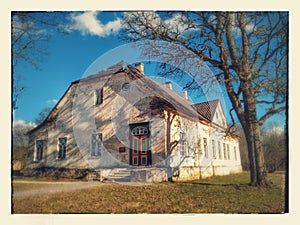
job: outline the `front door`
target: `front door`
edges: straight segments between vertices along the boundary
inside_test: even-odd
[[[149,138],[148,134],[144,135],[136,135],[138,136],[132,135],[131,142],[131,164],[135,166],[144,166],[149,165],[148,151],[149,149],[148,143],[149,144],[148,138]]]

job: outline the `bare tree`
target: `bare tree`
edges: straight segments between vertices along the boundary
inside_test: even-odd
[[[41,111],[35,119],[35,121],[34,121],[37,125],[43,122],[49,114],[51,112],[52,108],[53,107],[45,107],[45,108],[41,110]]]
[[[241,160],[242,167],[244,171],[249,171],[250,168],[249,163],[248,152],[247,145],[247,141],[243,130],[241,126],[237,124],[235,125],[236,133],[239,137],[239,148],[240,152]]]
[[[28,143],[28,139],[27,132],[32,129],[33,129],[35,125],[36,124],[20,122],[22,123],[14,123],[13,128],[13,150],[12,154],[13,158],[12,157],[12,162],[18,161],[22,162],[23,165],[25,165]]]
[[[29,12],[23,11],[21,12],[15,11],[11,13],[11,25],[12,31],[11,35],[12,45],[11,52],[12,50],[12,55],[13,81],[13,105],[12,109],[17,109],[17,101],[22,93],[26,89],[23,85],[18,82],[18,77],[16,73],[15,74],[15,69],[20,62],[22,61],[31,65],[38,69],[40,64],[43,60],[47,54],[46,46],[51,36],[51,31],[49,28],[57,30],[64,32],[64,28],[61,24],[64,19],[64,13],[38,12]]]
[[[287,84],[288,16],[287,12],[157,12],[151,12],[127,12],[124,17],[124,23],[126,38],[131,41],[150,40],[160,40],[175,44],[184,48],[186,52],[172,50],[172,54],[166,48],[158,48],[150,41],[144,47],[148,55],[152,55],[168,58],[177,64],[184,63],[183,58],[188,58],[192,53],[199,61],[207,64],[214,73],[218,81],[223,84],[234,110],[246,136],[251,175],[251,185],[268,186],[263,150],[261,140],[260,126],[271,116],[286,110]],[[264,115],[258,117],[258,107],[265,108]],[[207,82],[205,77],[202,82]]]
[[[274,172],[277,170],[285,170],[287,165],[287,147],[286,136],[284,130],[280,127],[274,122],[275,123],[268,123],[266,127],[262,130],[262,142],[264,150],[264,153],[266,157],[266,168],[268,172]]]

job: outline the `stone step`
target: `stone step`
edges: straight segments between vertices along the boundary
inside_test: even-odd
[[[108,177],[108,180],[118,182],[130,182],[130,174],[131,174],[129,170],[123,169],[121,170],[120,170],[112,175]]]

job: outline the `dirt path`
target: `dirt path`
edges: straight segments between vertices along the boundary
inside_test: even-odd
[[[38,187],[30,189],[31,190],[15,191],[13,193],[13,198],[17,199],[40,195],[56,193],[61,192],[66,192],[70,191],[83,189],[91,187],[95,187],[100,186],[107,185],[110,183],[94,182],[53,182],[33,181],[13,181],[13,183],[35,184],[41,184],[41,187]]]
[[[41,186],[39,187],[33,187],[32,189],[28,190],[18,191],[14,191],[12,195],[14,199],[19,199],[34,196],[49,194],[55,193],[72,191],[77,190],[93,187],[97,187],[106,185],[119,184],[128,185],[139,186],[144,185],[148,185],[150,184],[131,182],[117,183],[111,182],[107,183],[99,182],[60,182],[52,181],[54,182],[44,181],[25,181],[17,180],[12,182],[15,184],[17,183],[32,184],[41,184]]]

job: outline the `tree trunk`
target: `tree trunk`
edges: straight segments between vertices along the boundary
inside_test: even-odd
[[[251,81],[247,80],[242,83],[244,105],[244,109],[241,113],[241,110],[236,110],[244,131],[248,149],[248,154],[250,166],[250,185],[261,186],[267,186],[268,184],[266,177],[267,175],[265,167],[264,156],[260,138],[260,126],[257,119],[256,108],[256,103],[253,90],[251,86]],[[231,98],[232,102],[235,99]],[[232,105],[237,105],[236,103]]]
[[[260,127],[258,123],[254,123],[256,124],[253,124],[253,135],[254,139],[255,153],[256,169],[257,179],[256,184],[259,186],[268,186],[269,184],[267,180],[267,175],[265,166],[263,149],[261,144],[260,135]]]
[[[250,184],[258,186],[267,186],[267,181],[266,176],[267,176],[264,159],[264,155],[261,143],[260,132],[260,126],[257,119],[256,106],[256,102],[254,96],[253,90],[252,90],[250,82],[246,82],[244,88],[244,92],[243,92],[245,112],[246,116],[244,117],[245,119],[243,126],[245,133],[247,141],[249,161],[250,161],[251,180]]]
[[[257,176],[255,158],[255,150],[253,133],[251,132],[251,128],[248,126],[244,127],[243,125],[243,130],[244,130],[247,143],[248,153],[250,173],[250,185],[254,186],[255,185],[257,184]]]

